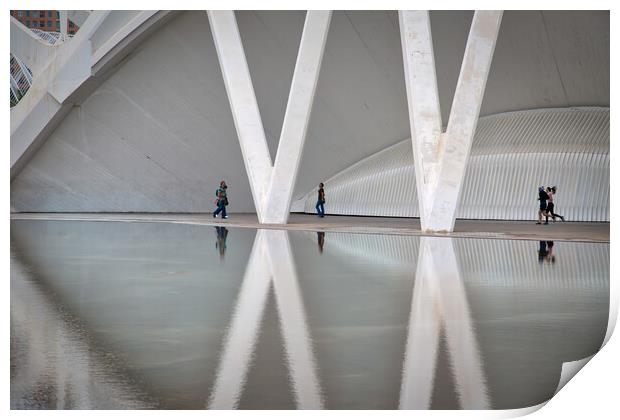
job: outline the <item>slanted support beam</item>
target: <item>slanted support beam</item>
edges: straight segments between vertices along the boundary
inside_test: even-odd
[[[465,171],[477,122],[502,16],[502,11],[476,11],[473,18],[446,131],[442,132],[442,126],[429,15],[428,11],[399,11],[401,38],[414,161],[422,231],[453,231],[455,216]]]
[[[225,84],[258,217],[260,223],[279,224],[287,224],[292,195],[300,163],[327,35],[331,18],[331,11],[308,11],[306,17],[290,91],[277,153],[274,165],[271,159],[244,51],[235,16],[233,11],[208,11],[209,20]]]

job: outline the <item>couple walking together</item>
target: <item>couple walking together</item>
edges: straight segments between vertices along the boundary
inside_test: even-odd
[[[546,188],[542,186],[539,189],[539,195],[538,200],[540,203],[538,213],[538,220],[535,224],[542,224],[542,217],[545,216],[545,220],[544,225],[549,225],[548,220],[550,216],[555,223],[556,217],[564,221],[565,219],[564,217],[554,212],[554,197],[556,193],[556,186]]]

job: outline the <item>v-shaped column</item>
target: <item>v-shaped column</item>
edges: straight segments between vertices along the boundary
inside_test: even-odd
[[[399,11],[400,29],[415,169],[416,183],[422,231],[452,231],[454,227],[455,213],[474,135],[502,16],[502,11],[476,11],[472,22],[446,131],[442,133],[442,126],[429,15],[428,11]]]
[[[282,128],[274,166],[269,151],[244,51],[235,16],[233,11],[207,11],[229,100],[258,217],[260,223],[285,224],[288,220],[291,198],[297,175],[318,78],[327,34],[331,17],[331,11],[308,11],[306,17]]]

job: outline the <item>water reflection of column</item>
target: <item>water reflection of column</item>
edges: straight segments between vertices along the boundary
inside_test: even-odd
[[[246,271],[228,335],[225,342],[213,392],[208,403],[208,409],[232,409],[238,406],[257,338],[271,279],[273,278],[275,292],[288,365],[292,380],[298,408],[305,409],[320,409],[323,405],[305,314],[303,303],[297,280],[297,275],[287,231],[258,230]]]
[[[311,342],[302,297],[299,288],[296,270],[287,231],[269,230],[267,234],[268,254],[270,258],[279,316],[290,371],[297,402],[297,407],[301,409],[319,409],[323,407],[319,383],[316,371],[316,365],[312,351]]]
[[[248,369],[258,336],[259,327],[262,319],[270,283],[271,268],[266,257],[265,236],[263,230],[257,230],[255,239],[248,263],[230,327],[224,346],[213,392],[208,403],[208,408],[215,409],[232,409],[237,407],[246,378]]]
[[[417,272],[414,290],[401,389],[400,409],[430,409],[437,356],[439,327],[443,324],[460,404],[463,409],[489,409],[490,405],[479,353],[465,291],[462,281],[451,238],[421,237],[420,243]]]

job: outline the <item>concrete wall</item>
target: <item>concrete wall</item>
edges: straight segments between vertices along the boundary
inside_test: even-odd
[[[212,209],[215,188],[221,179],[228,180],[232,212],[255,211],[206,14],[201,11],[182,12],[141,44],[93,94],[70,112],[12,184],[11,205],[16,211],[113,211],[204,212]],[[306,142],[293,199],[300,199],[317,184],[365,158],[409,136],[409,131],[397,13],[392,11],[340,11],[333,14]],[[510,110],[560,106],[609,105],[609,12],[543,12],[512,11],[505,12],[481,112],[483,116]],[[304,16],[302,11],[236,13],[270,149],[274,154],[279,136]],[[447,118],[465,44],[471,12],[431,12],[442,116]]]

